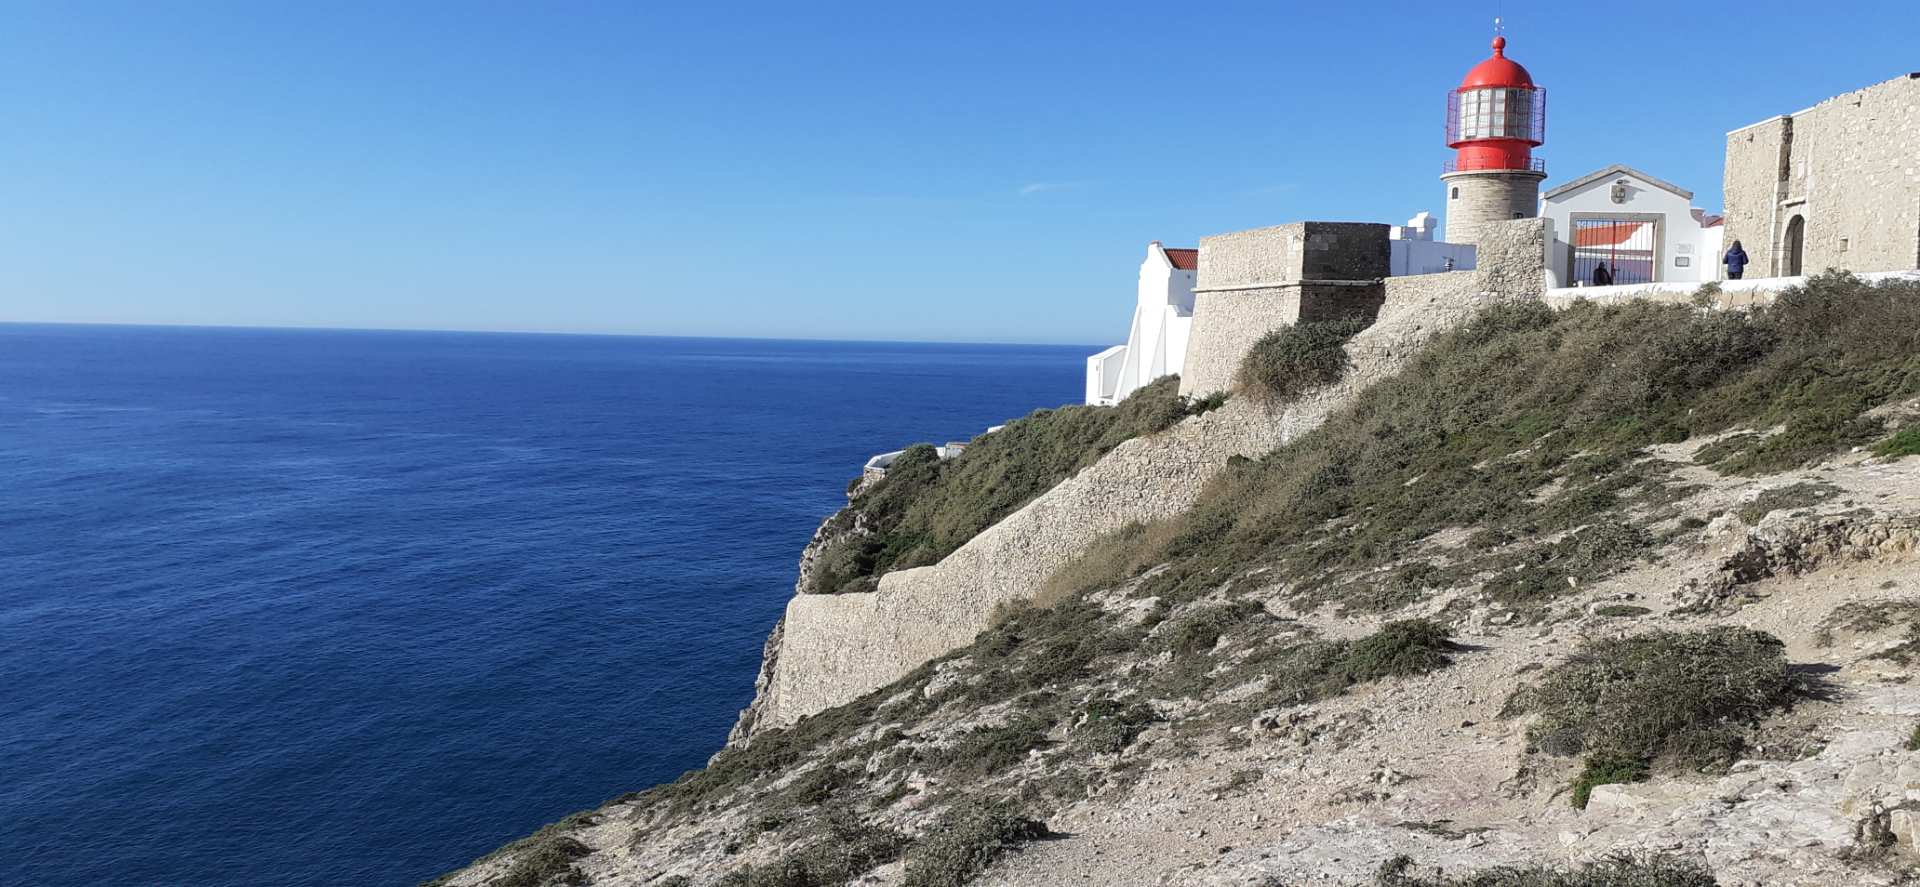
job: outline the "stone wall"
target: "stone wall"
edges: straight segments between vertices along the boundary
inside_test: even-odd
[[[1342,381],[1293,401],[1271,405],[1239,398],[1154,436],[1127,441],[1100,460],[975,537],[937,564],[885,574],[874,593],[797,596],[789,603],[777,643],[770,643],[753,725],[736,733],[743,740],[753,727],[784,724],[854,699],[905,675],[922,663],[970,642],[988,623],[996,604],[1030,598],[1052,573],[1105,534],[1131,523],[1172,518],[1192,505],[1204,483],[1234,455],[1256,457],[1311,430],[1364,389],[1395,372],[1434,334],[1453,326],[1482,306],[1501,299],[1537,295],[1544,276],[1544,224],[1536,220],[1501,226],[1482,253],[1481,270],[1388,279],[1381,288],[1385,301],[1379,320],[1347,345],[1354,365]],[[1489,268],[1502,262],[1525,262],[1526,268]]]
[[[1182,368],[1181,394],[1196,397],[1231,389],[1241,359],[1255,341],[1272,330],[1300,322],[1355,317],[1373,318],[1383,300],[1379,281],[1391,272],[1391,251],[1387,225],[1361,223],[1304,222],[1205,237],[1200,242],[1193,323]]]
[[[1459,244],[1478,244],[1483,232],[1512,220],[1532,218],[1538,215],[1539,187],[1545,177],[1544,173],[1521,171],[1473,171],[1451,173],[1441,176],[1447,192],[1444,241]]]
[[[1774,275],[1775,266],[1772,260],[1770,227],[1782,198],[1789,156],[1787,148],[1792,120],[1786,117],[1776,117],[1728,134],[1724,166],[1724,214],[1723,245],[1728,249],[1738,239],[1753,261],[1747,272],[1757,277]],[[1726,274],[1719,255],[1707,259],[1717,266],[1716,278]]]
[[[1739,239],[1755,264],[1751,274],[1775,276],[1790,273],[1787,232],[1794,217],[1804,218],[1803,272],[1814,273],[1830,267],[1867,272],[1920,269],[1920,74],[1909,75],[1829,99],[1809,109],[1728,133],[1725,171],[1726,243]]]
[[[1313,280],[1368,280],[1386,277],[1392,268],[1387,225],[1368,223],[1301,222],[1203,237],[1200,241],[1196,290],[1249,289]]]
[[[1353,317],[1376,317],[1384,297],[1380,282],[1322,281],[1255,289],[1202,292],[1196,294],[1196,310],[1182,373],[1181,393],[1194,398],[1232,389],[1242,358],[1259,338],[1274,330],[1297,323]]]
[[[1603,287],[1572,287],[1547,290],[1542,299],[1550,306],[1560,311],[1582,301],[1605,305],[1633,301],[1645,301],[1669,304],[1693,304],[1703,284],[1690,282],[1658,282],[1643,284],[1627,284]],[[1710,296],[1713,307],[1720,309],[1746,308],[1771,303],[1782,291],[1805,284],[1806,277],[1747,278],[1742,280],[1719,282]],[[1877,285],[1892,282],[1920,283],[1920,271],[1864,272],[1857,276],[1863,281]]]

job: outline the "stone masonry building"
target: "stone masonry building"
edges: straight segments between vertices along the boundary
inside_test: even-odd
[[[1724,175],[1726,244],[1739,240],[1753,262],[1749,277],[1790,276],[1836,268],[1859,271],[1888,271],[1920,268],[1920,73],[1914,73],[1824,101],[1805,110],[1756,123],[1728,134]]]

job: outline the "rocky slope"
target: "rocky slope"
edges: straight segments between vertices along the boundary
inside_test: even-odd
[[[1236,460],[1178,517],[1109,534],[1047,582],[1038,604],[1002,606],[978,637],[864,696],[783,727],[760,726],[687,778],[567,819],[443,879],[461,885],[1137,884],[1302,885],[1888,885],[1920,882],[1920,688],[1920,458],[1920,364],[1893,295],[1839,286],[1759,324],[1676,307],[1542,314],[1497,309],[1330,416],[1323,427],[1256,460]]]

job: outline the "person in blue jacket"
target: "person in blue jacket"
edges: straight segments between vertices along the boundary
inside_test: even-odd
[[[1726,253],[1723,261],[1727,268],[1727,279],[1732,280],[1742,279],[1744,269],[1749,262],[1748,256],[1743,249],[1740,240],[1735,240],[1731,247]]]

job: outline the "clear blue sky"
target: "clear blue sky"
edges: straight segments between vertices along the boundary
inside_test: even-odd
[[[1144,243],[1190,245],[1202,234],[1302,219],[1393,221],[1440,207],[1444,93],[1486,50],[1495,9],[1504,5],[1513,56],[1549,88],[1549,185],[1618,161],[1695,190],[1698,204],[1718,210],[1724,131],[1920,68],[1920,16],[1911,2],[1291,4],[780,3],[72,2],[0,5],[0,320],[580,331],[673,334],[1101,343],[1122,339]]]

